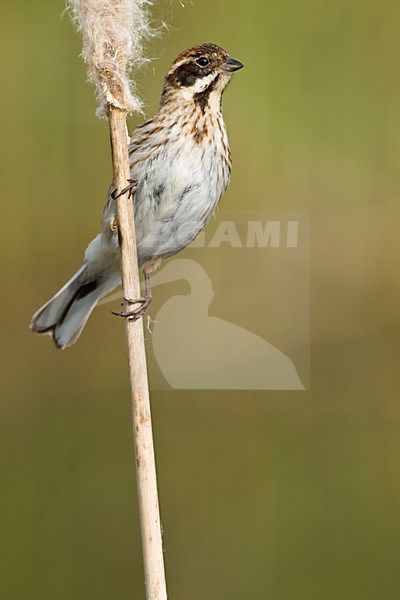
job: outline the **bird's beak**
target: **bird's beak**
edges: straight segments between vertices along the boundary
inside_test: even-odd
[[[240,62],[230,57],[228,57],[224,62],[222,66],[225,71],[232,72],[236,71],[244,67],[244,65]]]

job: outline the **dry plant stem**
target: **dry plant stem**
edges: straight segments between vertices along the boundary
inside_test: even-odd
[[[138,495],[147,600],[166,600],[167,596],[164,566],[154,451],[143,327],[142,318],[136,321],[125,319],[131,392],[132,413],[134,436]],[[121,269],[124,298],[140,298],[140,282],[137,258],[133,203],[126,192],[116,200],[116,205],[120,250]],[[113,163],[114,183],[117,193],[126,187],[130,174],[126,128],[126,112],[109,105],[109,121]]]

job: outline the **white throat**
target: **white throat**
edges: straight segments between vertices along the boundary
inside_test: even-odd
[[[204,91],[219,75],[215,73],[211,73],[204,77],[198,78],[195,83],[191,86],[186,88],[181,87],[181,92],[183,97],[188,100],[192,99],[194,94],[200,93]]]

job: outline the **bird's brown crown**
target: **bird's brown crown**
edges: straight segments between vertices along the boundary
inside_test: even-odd
[[[193,47],[181,53],[172,64],[170,69],[166,77],[166,83],[175,87],[191,87],[198,79],[203,78],[220,69],[228,57],[228,53],[218,46],[213,44],[203,44]]]
[[[189,101],[193,100],[204,109],[212,92],[220,98],[231,78],[233,72],[243,67],[241,63],[231,58],[225,50],[214,44],[207,43],[195,46],[181,53],[172,64],[165,78],[161,100],[161,106],[168,104],[173,101]]]

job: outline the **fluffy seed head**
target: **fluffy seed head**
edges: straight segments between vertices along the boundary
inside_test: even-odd
[[[107,103],[128,111],[141,110],[141,103],[130,77],[131,68],[136,68],[146,62],[143,46],[145,40],[153,35],[154,31],[150,24],[150,10],[154,0],[66,0],[72,18],[78,30],[83,34],[83,48],[82,55],[88,67],[89,78],[97,87],[99,102],[98,114],[103,117],[106,112],[105,107]]]

